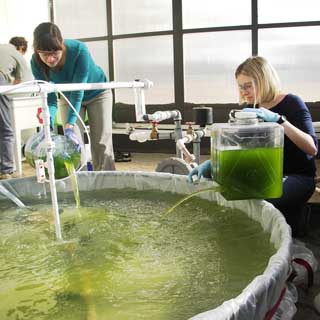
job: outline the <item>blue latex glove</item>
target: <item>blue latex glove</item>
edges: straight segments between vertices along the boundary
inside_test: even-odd
[[[191,170],[187,177],[187,181],[190,183],[193,183],[193,176],[196,175],[198,179],[202,178],[200,177],[211,178],[211,171],[212,169],[211,164],[211,160],[207,160],[195,168]]]
[[[276,122],[279,120],[280,116],[278,113],[275,113],[265,108],[261,107],[262,108],[245,108],[241,111],[248,112],[254,112],[256,113],[258,117],[267,122]]]
[[[81,148],[81,143],[79,139],[74,132],[72,128],[68,128],[64,129],[64,135],[75,143],[76,147],[78,152],[80,152]]]

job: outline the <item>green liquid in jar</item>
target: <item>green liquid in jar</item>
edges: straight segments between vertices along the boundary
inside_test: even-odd
[[[277,198],[282,195],[282,179],[283,173],[282,169],[283,159],[283,148],[256,148],[254,149],[212,150],[213,173],[214,180],[224,188],[222,195],[228,200],[257,199],[266,199]],[[216,159],[213,158],[215,155]]]
[[[54,164],[55,172],[55,177],[56,179],[60,179],[68,176],[69,174],[66,168],[65,162],[72,163],[74,167],[74,168],[78,168],[80,166],[81,162],[81,154],[77,152],[72,152],[74,153],[68,154],[69,158],[65,158],[61,155],[53,155]],[[27,162],[33,167],[35,167],[35,163],[34,160],[38,159],[42,159],[45,163],[46,161],[46,156],[40,157],[36,157],[30,152],[26,152],[25,155]],[[48,178],[48,173],[46,168],[46,175]]]

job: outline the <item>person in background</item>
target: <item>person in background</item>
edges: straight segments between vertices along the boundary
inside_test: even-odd
[[[11,112],[12,105],[9,97],[5,94],[0,94],[0,172],[0,179],[8,179],[12,177],[15,169],[14,164],[14,136]],[[0,44],[0,85],[6,85],[17,84],[21,82],[31,80],[32,76],[25,60],[21,53],[11,44]]]
[[[21,37],[15,36],[17,37],[12,37],[9,41],[10,44],[14,45],[19,52],[24,56],[28,48],[28,44],[27,40],[23,37]]]
[[[256,113],[257,117],[267,122],[274,122],[284,127],[284,142],[283,176],[283,193],[281,197],[276,199],[266,199],[282,212],[292,229],[293,236],[296,236],[298,231],[298,224],[302,208],[315,191],[315,179],[316,171],[315,156],[317,153],[317,138],[312,123],[311,115],[305,103],[296,95],[289,93],[281,93],[280,88],[280,82],[277,73],[273,67],[265,58],[258,56],[254,56],[247,59],[239,65],[235,72],[235,77],[238,85],[240,98],[240,103],[244,103],[245,107],[243,111]],[[187,178],[190,183],[193,175],[211,177],[211,162],[208,160],[192,170]]]
[[[106,75],[100,67],[96,65],[90,54],[86,45],[78,40],[64,39],[57,25],[49,22],[45,22],[38,25],[34,31],[34,36],[33,43],[34,53],[31,60],[31,68],[35,79],[56,83],[98,83],[107,81]],[[97,171],[102,170],[115,170],[112,137],[112,94],[111,90],[80,90],[78,91],[66,92],[65,94],[80,115],[83,120],[87,111],[90,128],[91,149],[93,169]],[[83,128],[74,111],[64,102],[58,105],[64,110],[60,110],[61,118],[64,124],[64,134],[74,141],[79,142],[78,136],[74,133],[75,126],[77,121],[81,130]],[[48,94],[48,102],[51,119],[51,125],[54,126],[54,122],[57,110],[57,97],[55,93]]]

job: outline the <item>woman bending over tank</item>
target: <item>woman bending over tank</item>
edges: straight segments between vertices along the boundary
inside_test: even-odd
[[[77,40],[63,39],[59,28],[53,23],[46,22],[38,25],[34,31],[34,39],[33,41],[34,53],[31,60],[32,71],[35,79],[48,81],[55,83],[98,83],[107,81],[106,75],[100,67],[95,64],[85,44]],[[91,148],[93,165],[93,169],[97,171],[102,170],[115,170],[114,161],[112,137],[112,94],[111,90],[81,90],[64,93],[71,103],[80,114],[83,120],[87,111],[90,128]],[[62,122],[64,123],[64,134],[73,140],[79,142],[78,138],[74,131],[77,120],[75,112],[60,98],[59,105]],[[57,98],[55,93],[49,93],[48,100],[52,128],[57,110]],[[79,128],[83,129],[78,119]]]

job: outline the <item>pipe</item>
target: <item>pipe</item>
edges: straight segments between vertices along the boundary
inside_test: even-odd
[[[172,110],[174,111],[156,111],[155,113],[151,114],[145,114],[142,118],[146,121],[155,121],[160,122],[169,119],[174,119],[174,121],[179,120],[181,120],[181,115],[180,111],[176,110]]]
[[[19,208],[27,208],[20,200],[9,191],[2,185],[0,183],[0,193],[1,193],[16,204]]]
[[[94,83],[80,83],[58,84],[51,83],[45,82],[39,83],[35,80],[26,82],[16,85],[6,85],[0,87],[0,94],[19,93],[36,93],[47,92],[47,93],[59,91],[74,91],[81,90],[104,89],[129,88],[139,88],[148,89],[152,87],[153,83],[149,80],[126,82],[116,82]]]
[[[194,135],[195,135],[193,142],[193,153],[195,156],[195,160],[199,165],[200,163],[200,146],[201,138],[205,136],[206,134],[206,130],[204,129],[198,129],[194,131]]]
[[[55,184],[54,167],[53,150],[54,144],[51,138],[50,129],[50,117],[49,110],[47,102],[47,93],[42,91],[41,96],[43,108],[43,115],[44,127],[43,127],[45,135],[45,141],[47,149],[47,159],[46,159],[48,170],[51,195],[55,225],[56,236],[58,240],[62,240],[59,211],[58,204],[56,186]]]
[[[151,130],[146,131],[144,130],[135,130],[129,135],[129,139],[132,141],[137,141],[141,143],[148,141],[146,140],[151,140],[150,136],[151,132]]]
[[[195,161],[195,156],[188,151],[185,145],[185,143],[190,143],[194,139],[193,135],[187,134],[182,138],[177,140],[176,143],[177,148],[182,151],[185,157],[185,161],[188,163],[191,163]]]

